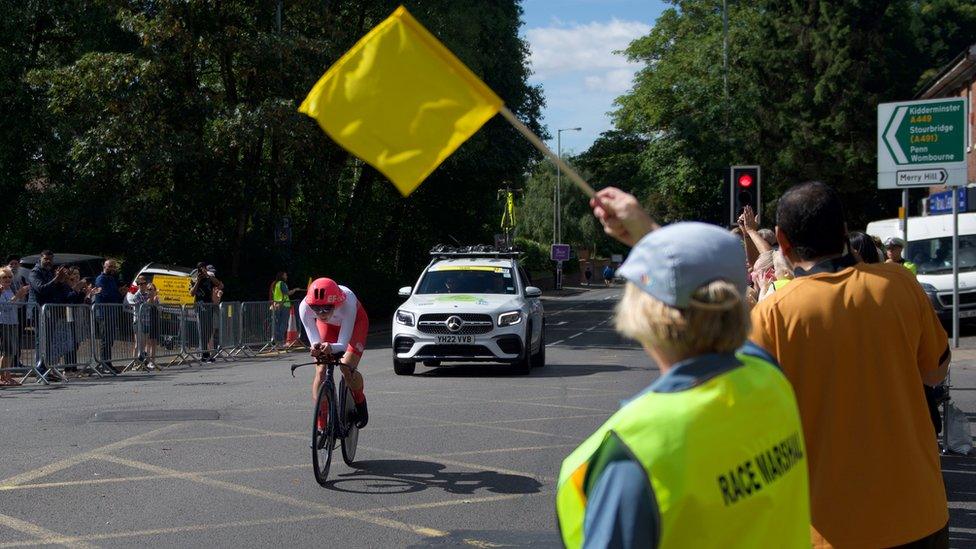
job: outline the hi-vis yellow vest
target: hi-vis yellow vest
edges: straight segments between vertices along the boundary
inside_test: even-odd
[[[658,548],[754,547],[775,548],[810,547],[810,520],[807,461],[797,404],[790,384],[776,367],[758,358],[738,353],[737,359],[744,364],[684,391],[644,393],[623,407],[563,462],[558,482],[557,509],[562,538],[568,548],[581,547],[587,495],[610,460],[606,454],[618,453],[621,445],[645,470],[659,509]]]

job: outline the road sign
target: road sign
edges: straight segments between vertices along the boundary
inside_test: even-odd
[[[955,191],[958,211],[963,212],[969,211],[970,206],[969,191],[974,189],[961,188],[957,188],[952,190],[935,193],[930,194],[927,201],[929,215],[948,214],[952,212],[952,197],[953,191]]]
[[[551,249],[551,259],[554,261],[568,261],[571,256],[571,250],[570,245],[564,244],[552,244]]]
[[[967,184],[966,149],[968,124],[966,122],[967,100],[963,98],[954,98],[879,104],[878,109],[878,153],[877,168],[879,189],[886,189],[948,185],[963,185]]]

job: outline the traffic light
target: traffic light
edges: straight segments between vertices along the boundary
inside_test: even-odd
[[[760,179],[761,174],[759,166],[732,166],[730,170],[730,202],[731,206],[730,213],[731,219],[730,224],[735,225],[745,206],[751,206],[758,216],[759,215],[761,202]]]

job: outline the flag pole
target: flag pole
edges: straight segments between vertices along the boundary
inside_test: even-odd
[[[579,174],[560,158],[549,149],[542,140],[538,137],[524,124],[504,105],[502,105],[499,112],[525,137],[541,152],[555,163],[569,178],[581,190],[589,197],[593,198],[596,193],[593,189]]]

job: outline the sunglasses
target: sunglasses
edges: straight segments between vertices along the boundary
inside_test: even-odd
[[[139,285],[145,285],[149,283],[146,281],[137,281],[136,284]]]
[[[334,306],[330,305],[323,305],[319,306],[309,306],[316,314],[324,314],[332,312],[334,310]]]

